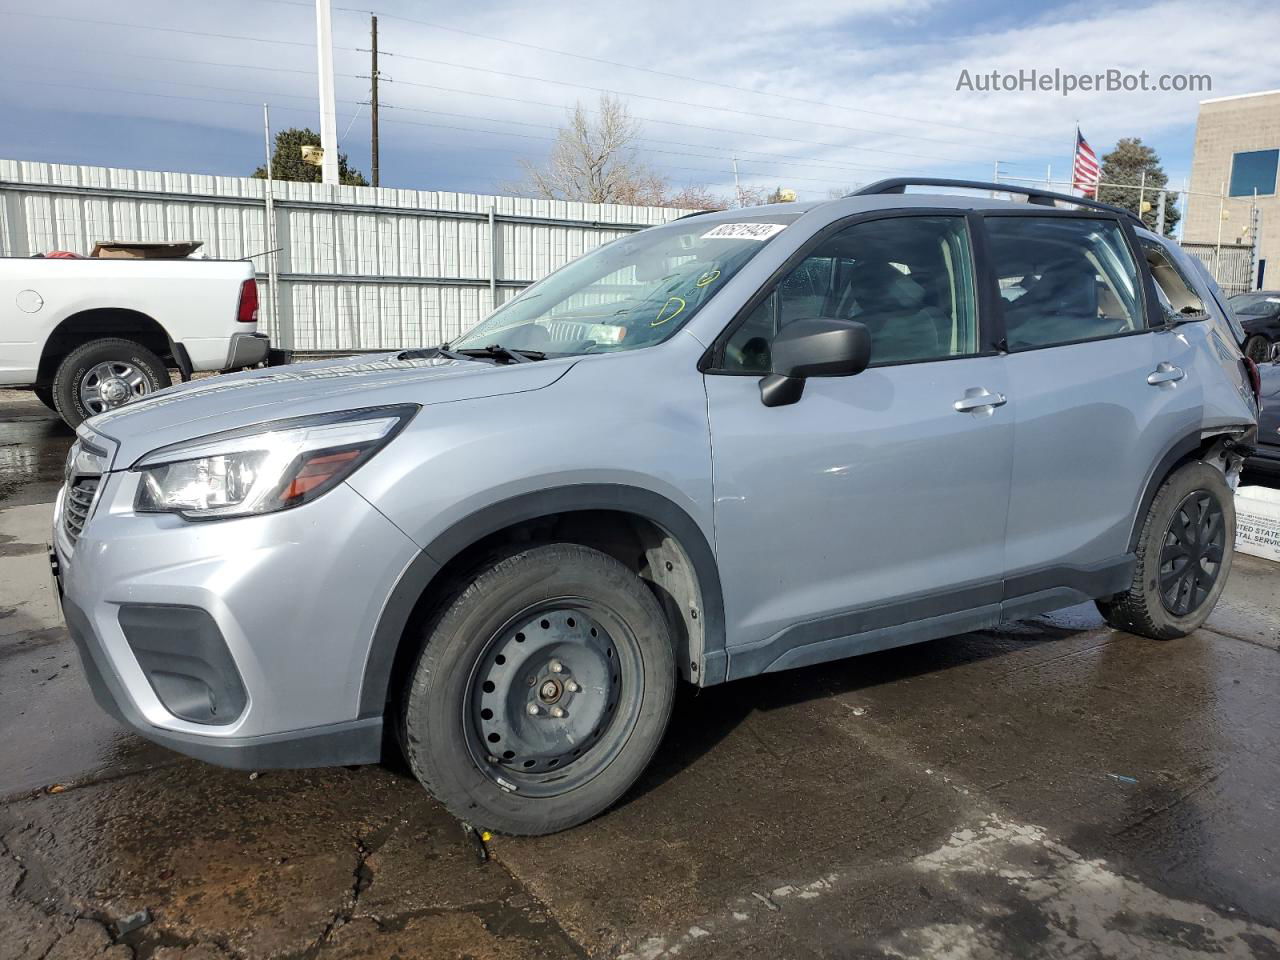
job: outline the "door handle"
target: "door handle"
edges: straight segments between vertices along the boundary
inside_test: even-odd
[[[1007,403],[1007,398],[1002,393],[992,393],[984,387],[966,389],[964,397],[954,402],[953,406],[956,411],[962,413],[991,414],[994,409]]]
[[[1185,371],[1169,362],[1163,361],[1157,365],[1157,369],[1147,376],[1147,383],[1154,386],[1158,386],[1167,383],[1175,383],[1185,378]]]

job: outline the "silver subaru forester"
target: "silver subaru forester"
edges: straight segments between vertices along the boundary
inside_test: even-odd
[[[1202,624],[1224,588],[1234,543],[1233,486],[1255,436],[1258,382],[1216,286],[1197,262],[1117,208],[1029,190],[1018,203],[958,193],[967,182],[892,180],[841,200],[698,214],[609,243],[526,290],[461,339],[434,348],[255,371],[177,386],[81,425],[56,507],[53,555],[67,622],[100,705],[148,738],[213,763],[249,768],[375,763],[397,739],[418,778],[459,818],[498,831],[535,835],[574,826],[609,807],[642,773],[664,734],[677,681],[703,686],[979,629],[1093,599],[1112,626],[1158,640],[1182,636]]]

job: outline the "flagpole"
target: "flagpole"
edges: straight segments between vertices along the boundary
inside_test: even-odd
[[[1076,196],[1076,163],[1080,147],[1080,141],[1082,137],[1079,121],[1077,119],[1076,128],[1076,138],[1073,144],[1072,152],[1071,173],[1071,194]]]

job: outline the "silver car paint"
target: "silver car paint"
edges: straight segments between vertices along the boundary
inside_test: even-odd
[[[708,376],[706,381],[713,441],[717,547],[725,594],[729,651],[766,642],[791,625],[863,606],[1000,579],[1004,571],[1004,533],[1013,450],[1015,412],[1011,403],[984,412],[958,413],[952,405],[975,387],[1008,396],[1004,358],[992,356],[872,368],[855,377],[810,380],[799,404],[770,408],[762,405],[756,377]]]
[[[849,379],[811,379],[799,404],[776,409],[760,405],[756,378],[700,374],[698,360],[743,303],[821,228],[854,214],[881,209],[1000,207],[970,198],[894,196],[792,206],[804,215],[775,237],[672,339],[647,349],[512,365],[370,357],[251,372],[179,387],[90,421],[81,435],[109,437],[120,449],[77,546],[55,531],[68,599],[87,612],[129,697],[151,727],[210,737],[261,736],[350,721],[358,716],[360,686],[384,606],[396,583],[444,530],[510,497],[581,484],[618,484],[651,491],[684,512],[716,552],[730,652],[769,643],[790,626],[861,606],[993,581],[1013,572],[1066,563],[1087,564],[1123,555],[1138,501],[1160,456],[1183,432],[1249,424],[1254,416],[1238,369],[1231,374],[1207,323],[1019,354],[875,368]],[[133,514],[134,461],[166,444],[285,417],[402,402],[423,407],[402,433],[339,488],[296,510],[259,517],[202,523]],[[223,631],[250,690],[250,706],[234,726],[211,729],[177,719],[162,708],[122,639],[114,613],[121,602],[193,603],[207,608]],[[983,415],[956,413],[952,402],[981,386],[1009,401]],[[1188,376],[1173,388],[1149,386],[1144,377],[1163,359],[1182,365]]]

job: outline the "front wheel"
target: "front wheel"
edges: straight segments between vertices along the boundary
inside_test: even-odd
[[[1174,639],[1188,635],[1205,622],[1225,587],[1233,556],[1235,533],[1234,496],[1221,471],[1198,460],[1179,468],[1164,482],[1149,508],[1140,535],[1134,579],[1128,591],[1096,604],[1110,626],[1155,639]]]
[[[519,836],[552,833],[584,822],[614,803],[639,777],[659,744],[670,714],[676,682],[671,635],[656,598],[635,574],[607,554],[571,543],[521,549],[483,569],[471,582],[447,598],[425,627],[421,650],[402,705],[402,743],[415,775],[454,815],[477,826]]]
[[[117,407],[170,385],[170,379],[163,361],[147,348],[134,341],[118,338],[103,338],[81,345],[64,358],[57,369],[52,387],[53,400],[57,411],[68,425],[75,427],[89,417]]]

